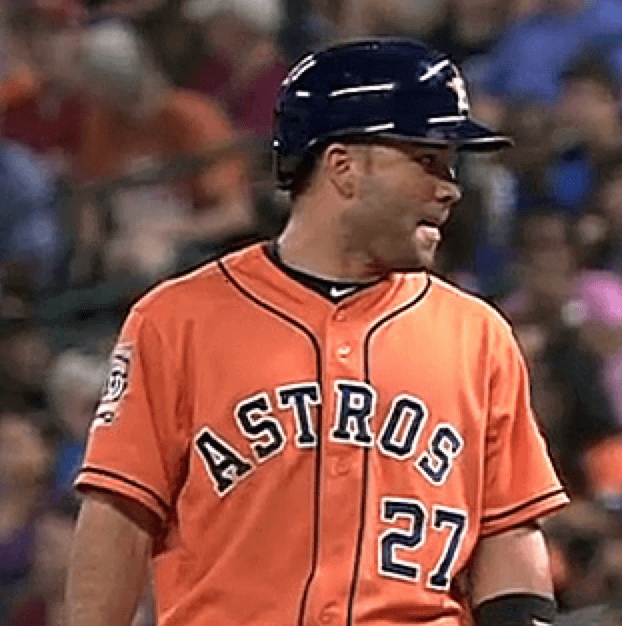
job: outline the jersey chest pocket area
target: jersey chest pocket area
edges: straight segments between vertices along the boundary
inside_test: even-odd
[[[416,499],[409,499],[401,497],[383,497],[380,503],[380,516],[382,521],[394,526],[381,534],[378,539],[378,572],[382,576],[425,585],[429,590],[446,591],[450,587],[454,568],[468,527],[468,518],[465,511],[438,505],[428,506]],[[432,532],[444,535],[444,547],[434,559],[433,563],[428,572],[417,560],[417,552],[425,549],[429,537]]]

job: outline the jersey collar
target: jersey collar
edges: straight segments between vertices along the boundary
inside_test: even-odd
[[[430,278],[427,272],[395,273],[337,302],[333,302],[290,275],[269,258],[268,242],[261,242],[226,256],[219,263],[223,272],[251,297],[297,320],[315,333],[321,333],[329,319],[352,319],[362,324],[370,325],[414,301],[421,305],[430,286]]]

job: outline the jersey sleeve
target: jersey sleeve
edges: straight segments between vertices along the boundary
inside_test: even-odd
[[[183,480],[184,452],[188,448],[181,406],[180,386],[174,358],[155,324],[135,309],[129,315],[112,355],[109,375],[90,430],[83,464],[75,482],[76,488],[80,491],[97,488],[114,492],[137,501],[157,514],[163,521],[167,519],[175,494]]]
[[[569,500],[552,466],[544,438],[540,432],[531,408],[528,372],[517,344],[509,330],[502,338],[491,374],[490,385],[490,410],[486,438],[485,471],[481,532],[484,536],[504,531],[550,513],[566,504]]]

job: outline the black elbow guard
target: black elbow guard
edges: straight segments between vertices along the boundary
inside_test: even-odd
[[[513,593],[499,596],[483,602],[473,610],[473,615],[476,626],[548,626],[554,623],[556,611],[556,605],[553,599],[535,594],[523,593]]]

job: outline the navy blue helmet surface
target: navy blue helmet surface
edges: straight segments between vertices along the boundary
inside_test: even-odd
[[[420,42],[411,39],[379,38],[337,45],[306,56],[293,67],[284,81],[276,103],[273,144],[279,186],[286,189],[291,185],[293,175],[303,156],[315,147],[331,139],[374,135],[435,145],[452,144],[463,150],[495,150],[512,144],[511,140],[470,119],[468,97],[465,83],[458,69],[448,57],[436,53]]]

